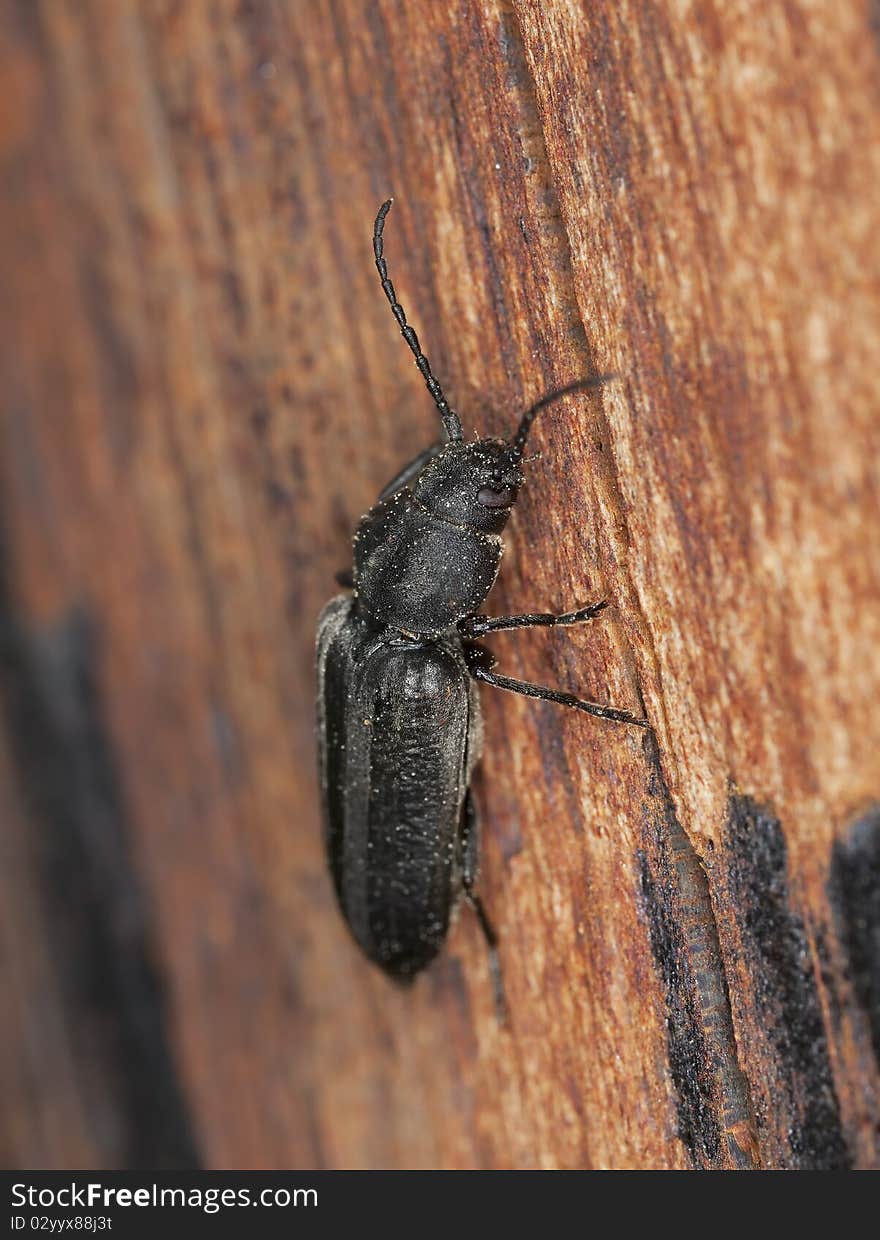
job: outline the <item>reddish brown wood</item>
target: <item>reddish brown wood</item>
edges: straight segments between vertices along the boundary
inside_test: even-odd
[[[5,1165],[285,1167],[625,1167],[877,1165],[880,835],[877,379],[880,288],[878,42],[862,3],[451,3],[85,1],[75,6],[36,2],[13,6],[2,51],[0,238],[3,246],[2,598],[3,846],[0,951],[9,983],[1,1055]],[[657,739],[486,690],[487,755],[477,788],[484,826],[483,894],[499,930],[511,1024],[498,1027],[479,930],[463,912],[442,960],[407,994],[390,987],[354,950],[335,909],[322,855],[314,773],[312,649],[316,616],[348,558],[351,528],[398,465],[435,435],[435,415],[379,290],[368,241],[375,208],[395,193],[386,236],[392,278],[467,431],[504,433],[531,399],[587,372],[616,371],[618,382],[546,412],[492,610],[562,609],[606,596],[614,607],[587,629],[494,638],[504,671],[648,712]]]

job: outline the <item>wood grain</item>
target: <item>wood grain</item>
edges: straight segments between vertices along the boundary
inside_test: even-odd
[[[465,2],[24,0],[11,6],[2,51],[0,234],[3,250],[0,698],[4,762],[0,950],[10,996],[2,1021],[3,1165],[282,1167],[876,1167],[880,1088],[880,625],[878,353],[880,349],[880,97],[876,25],[863,2]],[[394,989],[359,957],[335,909],[321,845],[314,770],[313,628],[359,517],[398,466],[436,435],[435,414],[379,291],[368,239],[377,204],[396,195],[385,238],[392,278],[467,433],[506,433],[523,407],[553,387],[598,370],[619,376],[597,396],[572,398],[545,413],[490,611],[563,610],[606,596],[613,607],[585,629],[494,637],[502,671],[648,712],[657,738],[485,690],[487,751],[477,788],[484,834],[482,892],[498,928],[511,1023],[498,1026],[479,928],[463,910],[442,959],[409,993]]]

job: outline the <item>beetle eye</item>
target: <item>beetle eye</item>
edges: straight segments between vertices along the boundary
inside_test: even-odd
[[[509,507],[514,501],[514,493],[512,488],[506,486],[499,489],[491,487],[484,487],[479,490],[477,497],[479,503],[488,508],[496,508]]]

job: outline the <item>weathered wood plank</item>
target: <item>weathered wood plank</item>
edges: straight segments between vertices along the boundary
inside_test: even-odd
[[[828,893],[833,844],[878,797],[878,560],[868,531],[877,528],[877,389],[870,360],[877,355],[880,247],[874,187],[880,167],[877,52],[863,7],[732,5],[584,7],[581,21],[556,22],[535,5],[518,5],[571,248],[580,308],[591,328],[600,365],[626,376],[605,402],[618,491],[605,500],[605,525],[625,518],[629,547],[621,582],[633,615],[641,685],[658,728],[663,767],[681,820],[708,869],[733,997],[740,1060],[750,1080],[764,1158],[774,1166],[877,1157],[870,1121],[879,1083],[864,1012],[846,999],[848,965],[833,944],[835,916]],[[877,823],[860,863],[877,871]],[[590,94],[571,86],[589,80]]]
[[[212,1166],[789,1166],[876,1165],[880,1000],[876,948],[880,790],[877,519],[878,167],[877,46],[861,4],[600,4],[199,3],[18,4],[2,55],[16,105],[0,117],[5,301],[0,516],[7,555],[1,696],[11,776],[3,956],[17,961],[1,1079],[17,1081],[3,1149],[9,1162],[65,1166],[203,1162]],[[498,1027],[478,927],[463,913],[440,963],[408,993],[397,992],[359,958],[334,909],[318,832],[311,695],[313,627],[358,518],[396,467],[435,434],[434,413],[379,291],[368,242],[374,209],[389,192],[398,197],[386,231],[391,276],[466,429],[503,433],[530,400],[576,376],[615,370],[618,382],[549,410],[533,435],[541,454],[515,516],[493,611],[561,609],[605,596],[615,605],[587,630],[494,638],[504,671],[649,711],[658,740],[486,690],[487,755],[477,789],[484,826],[483,894],[499,930],[511,1025]],[[32,1026],[39,1001],[47,1014],[44,1074],[35,1073]],[[47,869],[46,856],[63,858],[71,890]]]

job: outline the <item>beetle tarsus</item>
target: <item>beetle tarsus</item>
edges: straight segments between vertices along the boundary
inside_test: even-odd
[[[504,1025],[508,1023],[508,1011],[498,951],[498,936],[475,888],[477,879],[479,854],[479,826],[476,808],[472,792],[469,788],[465,795],[461,823],[461,832],[459,841],[462,888],[465,899],[475,913],[486,943],[496,1016],[499,1024]]]
[[[489,633],[528,627],[548,627],[569,626],[591,620],[601,613],[609,604],[604,600],[571,612],[561,614],[543,613],[531,613],[511,616],[491,617],[477,614],[465,618],[459,625],[459,630],[464,638],[475,638]]]
[[[471,672],[475,679],[518,694],[563,705],[589,714],[595,717],[629,724],[644,728],[651,728],[650,722],[646,719],[635,715],[629,711],[580,698],[570,694],[501,675],[479,666],[473,666]]]
[[[464,887],[465,898],[477,917],[487,948],[490,975],[493,989],[493,997],[497,1020],[500,1025],[506,1025],[510,1019],[497,946],[497,937],[480,898],[474,891]]]

